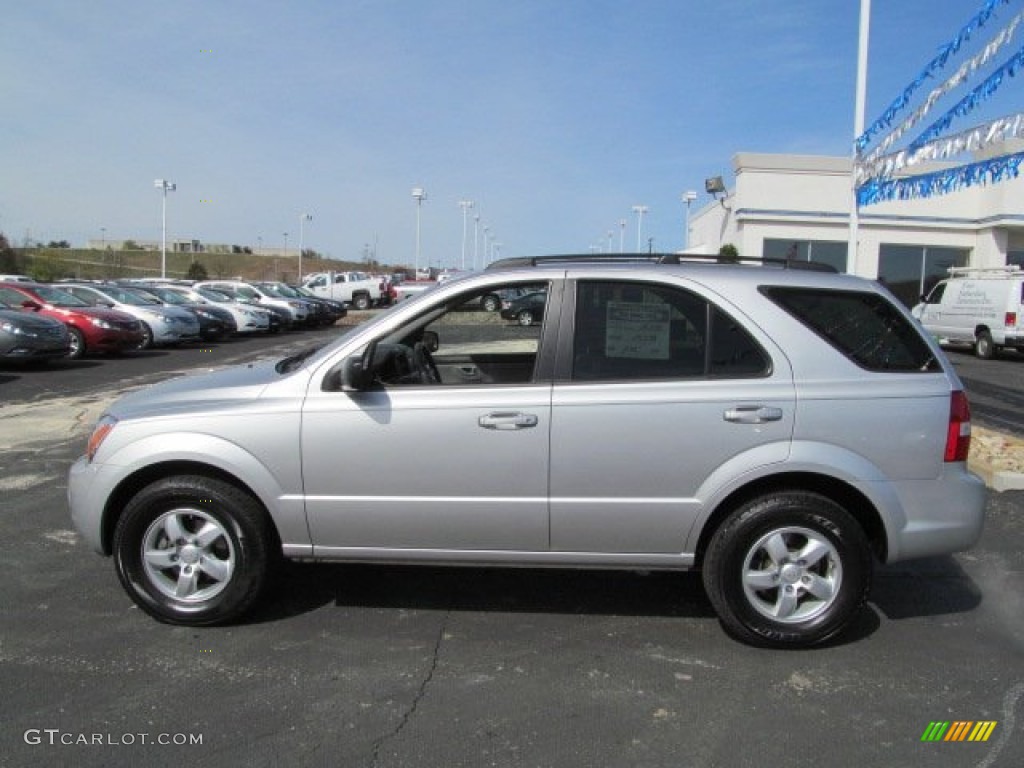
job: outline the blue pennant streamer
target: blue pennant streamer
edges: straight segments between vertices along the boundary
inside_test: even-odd
[[[957,104],[928,128],[916,139],[908,145],[908,151],[913,152],[948,129],[954,119],[966,115],[996,92],[1007,77],[1013,77],[1024,64],[1024,46],[1018,52],[996,70]]]
[[[1024,152],[1002,156],[979,162],[955,167],[932,173],[903,178],[887,179],[873,179],[858,187],[856,196],[858,207],[894,200],[906,200],[944,194],[975,185],[998,182],[1018,177],[1024,157]]]
[[[902,93],[885,111],[854,143],[858,154],[862,153],[876,135],[890,126],[895,117],[909,102],[911,95],[936,71],[942,68],[951,56],[958,52],[961,46],[970,39],[971,34],[985,23],[995,11],[996,7],[1001,4],[1007,4],[1010,0],[986,0],[983,7],[960,31],[953,39],[941,47],[939,53],[905,89]]]

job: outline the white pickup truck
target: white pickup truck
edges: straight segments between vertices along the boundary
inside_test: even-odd
[[[343,302],[360,311],[385,302],[386,295],[382,291],[380,281],[365,272],[323,272],[309,275],[302,286],[317,296]]]

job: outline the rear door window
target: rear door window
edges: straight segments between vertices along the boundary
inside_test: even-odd
[[[766,376],[770,371],[770,361],[766,353],[742,326],[721,309],[697,294],[671,286],[641,283],[602,281],[581,281],[577,288],[571,379],[578,381],[674,379],[704,377]]]

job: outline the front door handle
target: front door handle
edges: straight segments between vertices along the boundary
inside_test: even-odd
[[[743,424],[758,424],[781,420],[783,415],[782,409],[775,407],[754,405],[733,407],[725,411],[723,416],[726,421]]]
[[[539,423],[536,415],[517,412],[494,412],[478,418],[478,423],[482,428],[497,430],[515,430],[534,427]]]

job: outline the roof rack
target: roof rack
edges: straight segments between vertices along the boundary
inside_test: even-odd
[[[948,273],[952,276],[976,274],[985,277],[994,277],[1014,275],[1021,271],[1021,266],[1014,264],[994,267],[948,267]]]
[[[610,254],[570,254],[527,257],[514,257],[497,260],[488,265],[487,269],[501,269],[523,267],[532,267],[570,263],[609,263],[616,264],[633,263],[666,264],[676,265],[686,263],[748,264],[779,267],[785,269],[792,269],[834,273],[838,271],[833,266],[818,262],[768,257],[754,257],[696,254],[660,253],[612,253]]]

